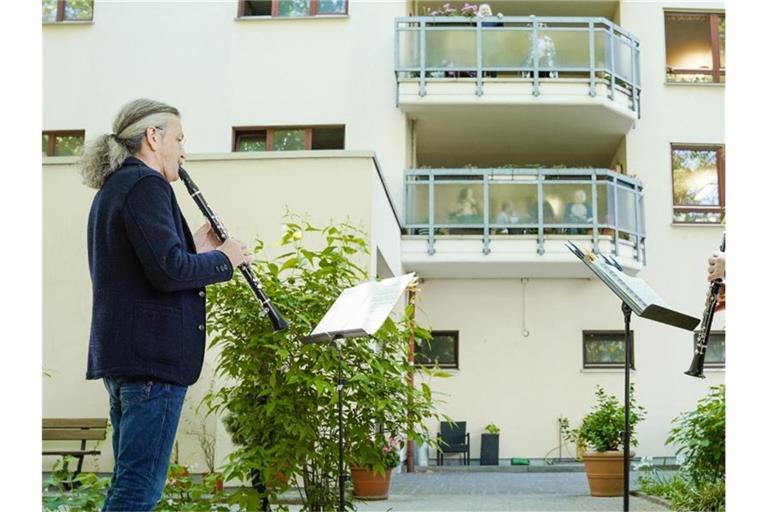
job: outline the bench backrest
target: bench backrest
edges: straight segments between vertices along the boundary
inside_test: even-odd
[[[45,441],[62,440],[104,440],[106,436],[107,418],[44,418],[42,422],[42,438]]]

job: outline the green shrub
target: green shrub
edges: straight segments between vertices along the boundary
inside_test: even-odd
[[[73,462],[74,458],[66,455],[64,458],[56,462],[50,477],[44,480],[42,486],[43,493],[42,502],[44,511],[95,512],[101,510],[105,498],[105,494],[110,482],[109,478],[99,477],[93,473],[80,473],[75,477],[68,469],[69,464]]]
[[[596,404],[592,407],[592,411],[585,416],[580,427],[576,428],[570,428],[568,418],[563,418],[560,422],[567,440],[596,451],[616,451],[623,445],[622,433],[624,429],[624,407],[615,396],[608,395],[602,387],[598,385],[595,392]],[[636,427],[637,423],[645,418],[645,409],[637,404],[634,395],[634,384],[630,385],[629,418],[631,433],[630,446],[637,446]]]
[[[205,398],[210,411],[222,413],[236,448],[223,469],[227,479],[237,478],[248,483],[258,470],[271,502],[292,483],[294,475],[302,475],[306,510],[332,509],[337,500],[338,462],[337,394],[336,385],[338,358],[336,351],[327,345],[302,343],[342,291],[369,279],[365,270],[355,262],[368,261],[368,249],[365,232],[347,223],[319,228],[298,217],[289,215],[280,244],[285,253],[269,261],[259,260],[264,244],[256,241],[254,269],[270,299],[291,324],[287,330],[276,334],[241,277],[209,289],[209,323],[214,333],[211,345],[220,349],[216,370],[225,385]],[[425,421],[434,416],[434,402],[428,384],[410,388],[405,377],[410,368],[406,355],[409,335],[428,340],[429,332],[407,320],[401,323],[388,318],[373,340],[368,338],[345,340],[342,350],[345,382],[345,446],[348,463],[363,463],[382,473],[393,462],[381,450],[389,436],[427,442]],[[441,375],[424,368],[426,375]]]
[[[680,445],[676,453],[682,456],[684,460],[682,469],[697,486],[703,483],[715,483],[725,478],[725,388],[723,384],[715,387],[711,387],[708,394],[697,402],[696,410],[684,413],[672,421],[674,426],[666,443]]]

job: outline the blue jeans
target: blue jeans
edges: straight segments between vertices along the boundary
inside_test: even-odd
[[[187,387],[150,380],[128,380],[117,377],[105,377],[104,382],[110,398],[110,416],[113,429],[112,435],[115,463],[112,480],[102,510],[126,512],[151,511],[161,497],[165,485],[171,452]]]

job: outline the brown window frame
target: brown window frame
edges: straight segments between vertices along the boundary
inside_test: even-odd
[[[710,42],[712,54],[712,70],[692,69],[676,69],[666,65],[666,74],[672,74],[711,75],[713,79],[712,83],[721,83],[721,76],[724,77],[726,73],[725,68],[721,68],[720,61],[720,43],[718,22],[720,17],[725,17],[725,12],[687,12],[670,10],[664,12],[665,23],[667,15],[675,15],[696,14],[709,16],[710,30]],[[667,82],[672,83],[680,83],[675,81],[670,81],[667,77]],[[689,82],[682,82],[687,84]]]
[[[56,16],[55,23],[88,22],[92,22],[95,14],[95,0],[91,0],[91,8],[92,14],[91,18],[82,20],[68,20],[64,19],[65,9],[66,0],[57,0]]]
[[[57,137],[62,136],[82,136],[84,143],[85,139],[85,130],[43,130],[40,136],[48,135],[48,142],[45,156],[50,157],[55,156],[55,142]]]
[[[704,369],[725,369],[726,365],[726,359],[725,356],[722,362],[707,362],[705,358]],[[725,347],[726,341],[726,332],[723,330],[711,330],[709,342],[711,342],[712,336],[714,334],[723,336],[723,343]],[[695,350],[696,344],[696,340],[700,330],[693,331],[693,346]]]
[[[266,147],[265,151],[274,151],[274,131],[279,130],[297,130],[304,129],[305,133],[305,141],[304,150],[308,151],[312,151],[313,134],[313,130],[319,128],[328,128],[341,127],[346,128],[346,125],[340,124],[333,124],[329,125],[318,125],[278,126],[253,126],[233,127],[233,139],[232,152],[243,152],[238,150],[240,138],[245,135],[252,135],[266,132]],[[346,130],[345,132],[345,140],[346,138]]]
[[[610,369],[625,368],[625,362],[597,363],[587,362],[587,352],[586,347],[588,338],[596,336],[611,337],[619,337],[623,340],[625,333],[623,330],[582,330],[582,368],[591,370],[596,369]],[[635,344],[634,331],[630,329],[630,346],[631,350],[629,356],[630,368],[635,371]],[[627,350],[625,345],[625,357],[626,359]]]
[[[459,341],[459,330],[436,330],[431,331],[432,339],[436,336],[448,336],[452,338],[454,342],[455,361],[450,363],[433,362],[421,364],[423,366],[430,366],[445,369],[459,369],[459,350],[460,346]],[[419,354],[419,346],[417,343],[414,347],[414,360],[415,362],[417,352]]]
[[[318,0],[309,0],[310,4],[308,17],[340,16],[348,16],[349,0],[344,0],[344,13],[336,13],[328,14],[318,13]],[[272,4],[271,9],[271,17],[276,18],[286,18],[286,16],[279,16],[279,7],[278,5],[280,0],[271,0]],[[253,16],[245,16],[245,0],[238,0],[238,18],[247,18]]]
[[[720,225],[725,216],[726,206],[725,172],[725,144],[701,144],[679,143],[672,143],[670,146],[670,175],[672,179],[672,190],[673,224],[682,225]],[[692,151],[717,150],[718,197],[719,201],[719,206],[704,206],[676,205],[674,197],[674,160],[673,155],[675,150]],[[701,212],[705,213],[712,212],[721,214],[721,221],[717,222],[691,222],[675,221],[675,213],[685,213],[687,212]]]

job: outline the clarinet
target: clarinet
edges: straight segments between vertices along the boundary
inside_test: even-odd
[[[705,378],[703,372],[705,356],[709,337],[717,302],[717,296],[722,283],[722,279],[715,279],[711,284],[708,293],[705,308],[701,324],[703,328],[697,333],[693,359],[688,371],[683,372],[687,375],[699,378]],[[724,233],[720,248],[720,252],[725,252],[725,235]]]
[[[263,290],[262,286],[248,263],[242,263],[238,268],[256,297],[259,301],[262,308],[266,313],[272,325],[273,331],[276,332],[286,329],[289,325],[269,299]],[[210,223],[216,235],[221,242],[224,242],[229,236],[226,230],[209,206],[202,194],[185,169],[179,167],[179,175],[191,196],[204,215]]]

